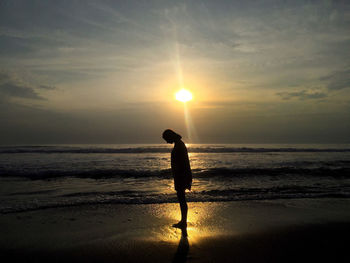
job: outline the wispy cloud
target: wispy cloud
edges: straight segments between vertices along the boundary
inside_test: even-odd
[[[330,90],[339,90],[343,89],[350,88],[350,69],[345,69],[347,70],[337,71],[336,71],[326,76],[321,78],[321,80],[326,82],[327,84],[327,88]]]
[[[53,86],[41,85],[39,86],[38,87],[38,88],[46,90],[54,90],[57,88]]]
[[[36,86],[26,84],[15,76],[5,72],[0,72],[0,94],[2,95],[3,99],[6,98],[19,98],[39,100],[44,100],[44,99],[35,89],[51,90],[55,90],[57,88],[53,86],[42,85]]]
[[[275,94],[279,96],[283,98],[281,99],[287,100],[294,99],[294,98],[302,100],[315,99],[322,99],[327,97],[329,95],[323,92],[314,92],[306,90],[299,90],[301,91],[283,92],[279,92]]]
[[[0,94],[4,96],[14,97],[19,98],[24,98],[40,100],[43,99],[40,95],[31,88],[30,87],[22,86],[12,83],[4,83],[0,85]]]

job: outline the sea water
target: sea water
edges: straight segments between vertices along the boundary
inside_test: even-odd
[[[0,213],[7,213],[66,206],[77,206],[87,204],[139,204],[177,202],[170,167],[170,153],[173,146],[165,144],[124,145],[51,145],[29,146],[0,146]],[[188,200],[193,202],[251,200],[262,200],[300,198],[350,198],[350,145],[310,145],[272,144],[268,145],[210,144],[187,144],[193,176],[192,190],[187,194]]]

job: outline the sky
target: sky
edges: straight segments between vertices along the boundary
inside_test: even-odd
[[[164,129],[171,128],[181,134],[186,142],[193,143],[350,143],[350,1],[344,1],[160,1],[71,1],[0,0],[0,144],[115,143],[163,143],[161,136]],[[185,104],[174,99],[174,93],[183,87],[193,92],[193,100]]]

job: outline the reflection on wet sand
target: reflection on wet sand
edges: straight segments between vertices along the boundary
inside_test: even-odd
[[[152,215],[155,219],[152,225],[147,231],[151,230],[151,234],[147,238],[147,240],[160,244],[164,247],[169,247],[172,257],[172,262],[186,262],[193,246],[200,243],[204,240],[220,235],[227,234],[228,230],[221,227],[226,225],[222,221],[222,217],[218,217],[221,208],[208,202],[209,203],[189,203],[188,220],[186,229],[180,229],[171,226],[175,223],[178,222],[181,217],[180,209],[178,204],[157,204],[148,206],[148,213]]]
[[[223,234],[223,229],[219,229],[220,224],[215,224],[218,220],[217,215],[216,206],[210,205],[210,203],[189,203],[187,230],[183,231],[181,229],[172,227],[173,223],[178,222],[181,217],[181,213],[178,204],[169,204],[166,206],[162,205],[149,207],[152,209],[151,213],[156,217],[160,219],[161,226],[158,225],[153,228],[153,234],[150,239],[164,242],[168,242],[176,244],[178,243],[181,236],[188,236],[188,241],[189,245],[195,244],[202,239],[219,234]]]
[[[176,252],[173,258],[173,262],[178,262],[183,263],[187,261],[187,257],[190,250],[190,244],[192,245],[197,242],[201,239],[208,236],[213,235],[213,230],[208,229],[206,222],[212,217],[213,213],[212,209],[206,209],[209,207],[203,206],[196,206],[190,207],[188,215],[188,226],[185,228],[175,230],[177,235],[170,235],[178,240],[179,238],[179,230],[181,231],[181,235]],[[172,221],[176,221],[181,215],[179,210],[172,210],[168,212],[170,217]],[[166,228],[170,231],[174,231],[174,229]]]
[[[187,261],[187,258],[189,250],[189,244],[187,236],[187,229],[185,228],[181,230],[182,232],[182,233],[177,249],[172,261],[174,263],[183,263]]]

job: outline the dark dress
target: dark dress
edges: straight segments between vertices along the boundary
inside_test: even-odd
[[[180,141],[176,142],[174,147],[171,153],[171,163],[172,173],[174,178],[175,190],[178,191],[183,191],[186,189],[191,189],[192,178],[192,174],[189,161],[187,149],[184,143],[180,140]]]

